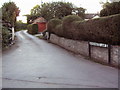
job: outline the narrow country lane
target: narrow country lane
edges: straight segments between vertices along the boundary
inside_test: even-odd
[[[82,56],[78,56],[71,53],[67,51],[56,45],[49,43],[46,41],[37,38],[31,35],[30,35],[25,31],[21,31],[16,33],[18,40],[16,44],[12,46],[12,48],[8,51],[7,52],[3,52],[3,57],[2,61],[3,65],[3,78],[2,76],[3,84],[3,88],[118,88],[118,70],[114,68],[106,66],[87,60]]]

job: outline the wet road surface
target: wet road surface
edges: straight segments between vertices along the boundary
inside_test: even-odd
[[[16,44],[12,46],[10,50],[3,52],[3,58],[2,56],[3,66],[3,78],[2,76],[3,84],[3,88],[117,88],[118,86],[118,70],[115,68],[110,67],[106,66],[87,60],[82,56],[78,56],[71,53],[67,51],[56,45],[49,43],[46,41],[37,38],[31,35],[30,35],[25,31],[21,31],[16,33],[18,40]]]

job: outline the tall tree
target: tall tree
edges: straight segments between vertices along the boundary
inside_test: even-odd
[[[120,1],[118,2],[108,3],[108,2],[103,5],[103,9],[100,11],[100,15],[101,17],[106,16],[117,14],[120,14]]]
[[[32,20],[36,15],[36,17],[40,16],[45,18],[45,19],[49,21],[49,20],[53,18],[57,18],[61,19],[65,16],[70,15],[72,15],[72,12],[77,11],[77,13],[76,14],[81,17],[84,18],[85,9],[81,7],[80,8],[74,7],[75,6],[71,3],[67,2],[54,2],[50,3],[43,3],[41,6],[37,5],[31,9],[31,15],[27,16],[28,18],[32,17]]]
[[[41,10],[41,9],[40,5],[37,5],[32,8],[34,9],[31,9],[31,15],[36,15],[36,16],[40,14]]]
[[[2,20],[6,21],[4,22],[9,22],[13,27],[16,21],[16,18],[19,14],[20,10],[19,9],[14,2],[7,2],[9,3],[4,3],[2,7]]]
[[[47,19],[48,20],[52,19],[53,18],[60,18],[60,19],[65,16],[70,15],[72,14],[73,4],[72,3],[58,2],[53,2],[51,3],[46,3],[42,4],[41,9],[41,16]]]
[[[85,11],[87,10],[81,7],[77,8],[77,7],[73,9],[74,14],[78,15],[79,16],[83,19],[85,19]]]

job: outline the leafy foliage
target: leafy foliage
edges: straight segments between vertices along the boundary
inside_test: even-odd
[[[63,37],[64,36],[63,33],[64,32],[62,24],[60,24],[56,26],[55,29],[55,34],[57,34],[59,36]]]
[[[11,43],[10,39],[11,37],[10,32],[7,27],[2,27],[2,48],[4,49],[5,48]]]
[[[77,7],[73,9],[73,14],[74,12],[76,16],[77,15],[83,19],[85,19],[85,11],[87,10],[81,7],[77,8]]]
[[[68,38],[73,38],[73,34],[75,33],[75,29],[73,27],[73,22],[78,21],[84,20],[83,19],[76,15],[69,15],[65,17],[64,17],[62,21],[59,19],[51,19],[48,23],[48,32],[50,32],[56,34],[60,36],[64,36]]]
[[[3,21],[8,22],[13,26],[16,21],[16,18],[19,14],[20,10],[19,9],[14,2],[7,2],[9,3],[4,3],[2,7],[2,20],[5,20]]]
[[[47,27],[49,28],[47,28],[50,33],[54,33],[56,31],[54,31],[57,25],[61,24],[63,22],[59,19],[51,19],[48,23]]]
[[[62,26],[63,26],[63,29],[64,30],[63,33],[64,35],[66,35],[66,37],[73,39],[72,38],[76,38],[77,35],[77,31],[74,29],[75,27],[74,27],[74,23],[75,21],[83,21],[83,19],[76,15],[69,15],[63,18],[63,25]],[[66,34],[66,33],[68,33]],[[76,34],[75,34],[76,33]],[[74,35],[75,35],[75,36]],[[74,36],[74,37],[73,37]]]
[[[12,33],[11,27],[14,27],[15,26],[16,18],[19,14],[20,10],[19,9],[14,2],[6,2],[8,3],[4,3],[0,9],[2,12],[2,47],[3,49],[11,44],[12,40],[12,36],[11,31]]]
[[[40,5],[37,5],[32,8],[34,9],[31,9],[31,15],[36,15],[36,16],[40,14],[41,10],[41,9]]]
[[[41,8],[41,12],[40,16],[43,17],[48,21],[53,18],[54,18],[54,14],[53,5],[52,7],[51,3],[45,3],[43,4],[42,4]]]
[[[119,2],[107,3],[106,2],[103,6],[103,8],[100,12],[100,15],[101,17],[106,16],[117,14],[119,14],[120,12],[120,0]]]
[[[73,14],[71,13],[72,11],[73,5],[71,3],[57,2],[54,2],[50,3],[45,3],[41,5],[41,8],[39,5],[35,6],[32,10],[31,8],[31,15],[39,15],[43,17],[47,20],[49,20],[53,18],[61,18],[68,15]]]
[[[27,24],[22,22],[21,20],[20,20],[16,22],[16,31],[18,31],[27,29]]]
[[[35,8],[34,6],[32,10],[31,8],[31,14],[30,15],[26,15],[28,20],[28,22],[29,24],[31,20],[32,21],[38,17],[42,17],[46,19],[48,21],[51,19],[56,18],[61,19],[66,16],[68,15],[72,15],[74,11],[74,15],[75,14],[81,17],[82,18],[84,18],[85,13],[85,9],[81,7],[80,8],[74,7],[75,6],[71,3],[67,2],[53,2],[51,3],[44,3],[40,6],[41,5],[36,5]]]
[[[38,33],[38,25],[36,24],[30,24],[27,26],[28,32],[28,33],[33,35]]]
[[[58,23],[56,26],[55,24],[55,28],[53,27],[51,32],[59,36],[61,36],[69,39],[78,40],[88,41],[102,43],[116,45],[120,45],[120,14],[116,14],[118,15],[114,15],[106,17],[105,17],[94,19],[88,20],[90,21],[82,21],[82,19],[79,19],[77,15],[76,17],[74,16],[70,16],[72,15],[64,17],[63,22],[64,23]],[[51,22],[54,23],[56,22]],[[48,27],[49,29],[49,26]]]

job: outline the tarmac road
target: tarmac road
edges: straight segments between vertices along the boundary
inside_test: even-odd
[[[107,66],[102,65],[88,60],[84,57],[75,55],[70,52],[67,51],[56,45],[49,43],[46,41],[37,38],[29,34],[25,31],[20,31],[16,33],[17,39],[18,37],[17,43],[10,48],[10,50],[3,52],[2,62],[3,66],[2,65],[3,75],[2,79],[3,87],[4,88],[118,88],[118,70],[115,68]]]

